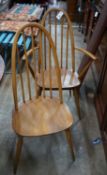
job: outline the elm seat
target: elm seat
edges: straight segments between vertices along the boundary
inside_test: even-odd
[[[16,132],[22,136],[41,136],[50,134],[58,132],[64,130],[68,128],[72,125],[73,121],[73,118],[71,112],[70,112],[68,107],[64,104],[60,104],[60,101],[56,98],[52,98],[52,99],[49,97],[44,98],[42,97],[37,98],[39,99],[35,99],[22,104],[19,108],[18,111],[13,111],[13,127]]]
[[[78,73],[76,71],[72,76],[72,70],[61,69],[61,79],[62,87],[63,89],[67,89],[75,87],[78,87],[80,85],[80,81],[78,77]],[[55,69],[53,69],[51,70],[52,78],[52,88],[54,89],[58,89],[57,77]],[[49,70],[45,70],[44,74],[45,76],[44,84],[46,89],[49,89],[50,85]],[[38,80],[38,84],[42,89],[43,84],[42,86],[42,78],[41,73],[39,73],[37,78]]]

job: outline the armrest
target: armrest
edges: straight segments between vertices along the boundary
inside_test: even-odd
[[[29,57],[33,52],[34,51],[35,51],[40,48],[38,47],[40,46],[36,46],[36,48],[35,46],[33,51],[33,49],[28,50],[26,53],[26,55],[25,54],[22,56],[22,60],[26,60],[26,56]],[[34,80],[35,79],[35,75],[33,70],[28,61],[28,66],[32,76],[33,76]]]
[[[26,60],[26,56],[27,55],[28,58],[33,52],[33,49],[31,49],[27,51],[26,54],[26,55],[25,54],[22,56],[22,60]],[[35,46],[37,47],[34,47],[34,51],[36,51],[36,49],[39,49],[39,46]]]
[[[97,59],[96,56],[93,55],[93,54],[86,50],[82,48],[76,48],[74,49],[83,53],[87,56],[91,58],[92,60],[87,62],[84,66],[82,70],[81,71],[80,73],[79,71],[79,79],[82,80],[83,80],[83,79],[85,76],[93,60],[94,61]]]
[[[90,57],[91,59],[96,60],[98,58],[95,56],[91,53],[85,49],[81,48],[75,48],[75,50],[79,51]]]

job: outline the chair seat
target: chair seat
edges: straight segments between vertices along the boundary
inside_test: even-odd
[[[13,109],[13,128],[17,134],[21,135],[22,136],[40,136],[54,133],[65,130],[71,126],[73,122],[73,118],[71,112],[70,112],[68,107],[64,104],[61,104],[59,100],[60,99],[55,98],[45,97],[46,98],[40,97],[37,99],[35,99],[22,104],[19,108],[18,111],[14,111]]]
[[[72,77],[72,70],[62,69],[61,70],[61,76],[62,88],[65,89],[69,89],[80,85],[80,80],[78,78],[78,74],[79,73],[75,72]],[[52,82],[52,89],[58,89],[58,85],[57,81],[58,83],[56,72],[57,71],[53,68],[52,70],[51,68]],[[44,84],[45,88],[49,89],[50,87],[50,77],[49,79],[50,75],[49,70],[45,70],[44,75],[45,79],[44,77]],[[43,86],[42,83],[43,82],[42,79],[41,73],[39,73],[38,76],[38,84],[41,88]]]

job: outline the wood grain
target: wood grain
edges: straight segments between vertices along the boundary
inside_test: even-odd
[[[61,80],[62,88],[65,89],[72,89],[70,88],[76,87],[80,85],[80,82],[78,78],[78,74],[76,73],[75,72],[73,78],[72,75],[72,70],[61,69],[60,72],[61,70]],[[51,71],[52,78],[51,81],[52,84],[51,85],[52,89],[58,89],[57,75],[56,72],[55,68],[52,68]],[[45,78],[45,82],[44,83],[45,88],[48,89],[50,88],[50,70],[45,70],[44,74]],[[42,87],[42,78],[41,73],[38,73],[37,80],[38,85],[41,87]]]
[[[68,105],[62,104],[60,103],[59,99],[55,98],[45,97],[47,98],[41,97],[37,98],[39,99],[28,101],[25,103],[21,104],[18,111],[13,111],[13,127],[16,133],[21,135],[24,136],[40,136],[55,133],[64,130],[68,128],[72,125],[73,121],[73,119],[72,115],[67,106]]]

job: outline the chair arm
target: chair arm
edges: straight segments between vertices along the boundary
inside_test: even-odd
[[[74,49],[83,53],[87,56],[91,58],[92,60],[87,62],[87,64],[85,64],[82,70],[81,71],[80,73],[79,71],[79,79],[83,81],[84,78],[86,73],[90,66],[93,60],[94,61],[97,59],[93,54],[86,50],[82,48],[76,48]]]
[[[37,47],[34,47],[34,49],[35,50],[31,49],[26,52],[26,55],[25,54],[22,56],[22,60],[26,60],[26,56],[29,57],[33,52],[34,51],[36,51],[36,49],[39,49],[39,46],[35,46]]]
[[[91,53],[85,49],[81,48],[75,48],[75,50],[79,51],[90,57],[91,59],[96,60],[98,58],[95,56]]]
[[[32,51],[36,51],[38,48],[39,50],[39,46],[35,46],[37,47],[34,47],[34,50],[32,49],[31,49],[26,52],[27,53],[22,56],[22,60],[26,61],[24,60],[26,60],[26,55],[28,57],[34,52]],[[35,75],[33,70],[28,61],[28,66],[32,76],[33,76],[34,80],[35,79]]]

